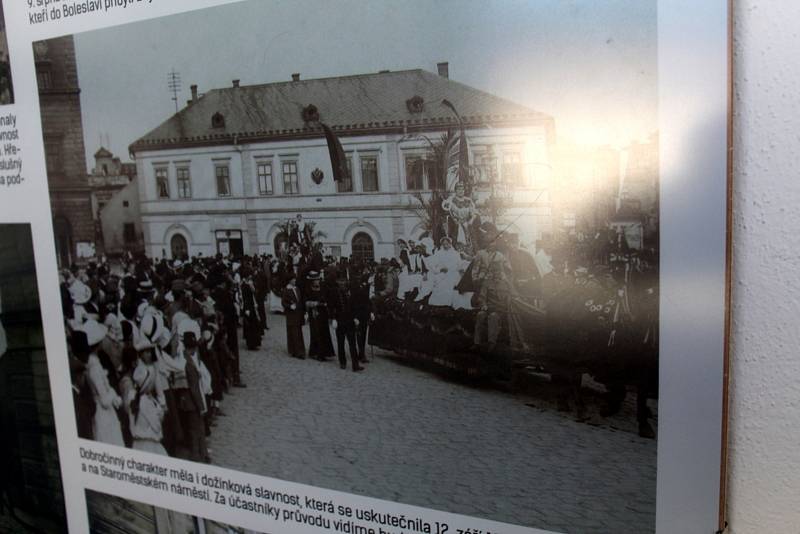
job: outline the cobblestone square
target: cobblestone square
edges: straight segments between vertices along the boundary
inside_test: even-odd
[[[357,494],[527,526],[576,533],[642,533],[655,531],[656,442],[610,426],[582,424],[554,410],[532,408],[523,396],[450,382],[432,373],[404,365],[377,351],[363,373],[341,370],[336,361],[299,360],[287,357],[283,317],[270,315],[270,328],[260,351],[241,351],[241,373],[248,387],[226,396],[222,408],[227,416],[218,418],[209,443],[213,463],[223,467]]]

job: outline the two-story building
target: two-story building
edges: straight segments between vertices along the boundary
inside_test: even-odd
[[[376,258],[394,256],[397,237],[418,237],[425,229],[413,208],[415,193],[428,194],[434,186],[424,165],[416,164],[447,129],[466,128],[472,165],[483,170],[480,175],[505,184],[510,202],[498,216],[497,224],[519,234],[523,243],[532,243],[551,225],[548,191],[550,174],[549,151],[555,137],[552,117],[449,79],[446,64],[439,64],[439,74],[414,70],[303,80],[295,74],[290,81],[242,87],[236,79],[230,87],[211,90],[200,96],[195,85],[188,105],[129,147],[136,160],[143,232],[147,254],[157,257],[179,257],[184,255],[224,253],[274,253],[284,238],[279,225],[299,212],[327,236],[322,239],[331,253]],[[327,142],[318,121],[329,125],[342,142],[350,171],[350,179],[334,182]],[[478,186],[478,203],[489,193],[489,183]],[[460,119],[442,101],[447,99],[459,113]]]

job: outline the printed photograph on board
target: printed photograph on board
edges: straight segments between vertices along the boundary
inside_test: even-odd
[[[193,516],[180,512],[90,490],[85,490],[90,532],[94,534],[258,534],[258,532],[221,523],[210,519]]]
[[[14,104],[14,93],[12,80],[9,53],[4,13],[2,3],[0,3],[0,105]]]
[[[34,43],[47,171],[69,356],[85,366],[75,375],[77,432],[83,438],[320,487],[529,527],[566,532],[651,532],[655,531],[658,370],[659,153],[657,123],[656,2],[403,2],[243,2]]]
[[[30,224],[0,224],[0,430],[0,532],[66,532],[66,520],[53,410],[37,283],[33,244]]]

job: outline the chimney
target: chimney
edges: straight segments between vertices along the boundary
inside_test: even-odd
[[[187,107],[192,105],[193,103],[193,102],[190,98],[186,103]]]
[[[195,83],[190,86],[192,98],[192,102],[196,102],[198,99],[198,87]]]
[[[236,88],[240,87],[240,80],[238,79],[234,79],[232,82],[233,87]]]
[[[444,78],[448,78],[449,80],[449,63],[447,62],[439,62],[441,63],[437,63],[437,65],[438,75]]]
[[[292,76],[292,81],[296,81],[295,82],[300,80],[300,73],[293,73]]]

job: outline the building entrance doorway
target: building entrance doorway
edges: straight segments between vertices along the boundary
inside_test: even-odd
[[[175,234],[171,239],[170,243],[171,251],[171,255],[172,259],[184,260],[188,258],[188,246],[187,241],[183,235],[179,234]]]
[[[353,237],[351,251],[351,261],[365,263],[370,262],[374,260],[374,244],[372,238],[367,234],[363,232],[359,232]]]
[[[220,230],[216,232],[217,252],[225,256],[229,255],[237,258],[244,255],[243,238],[242,231],[238,230]]]

